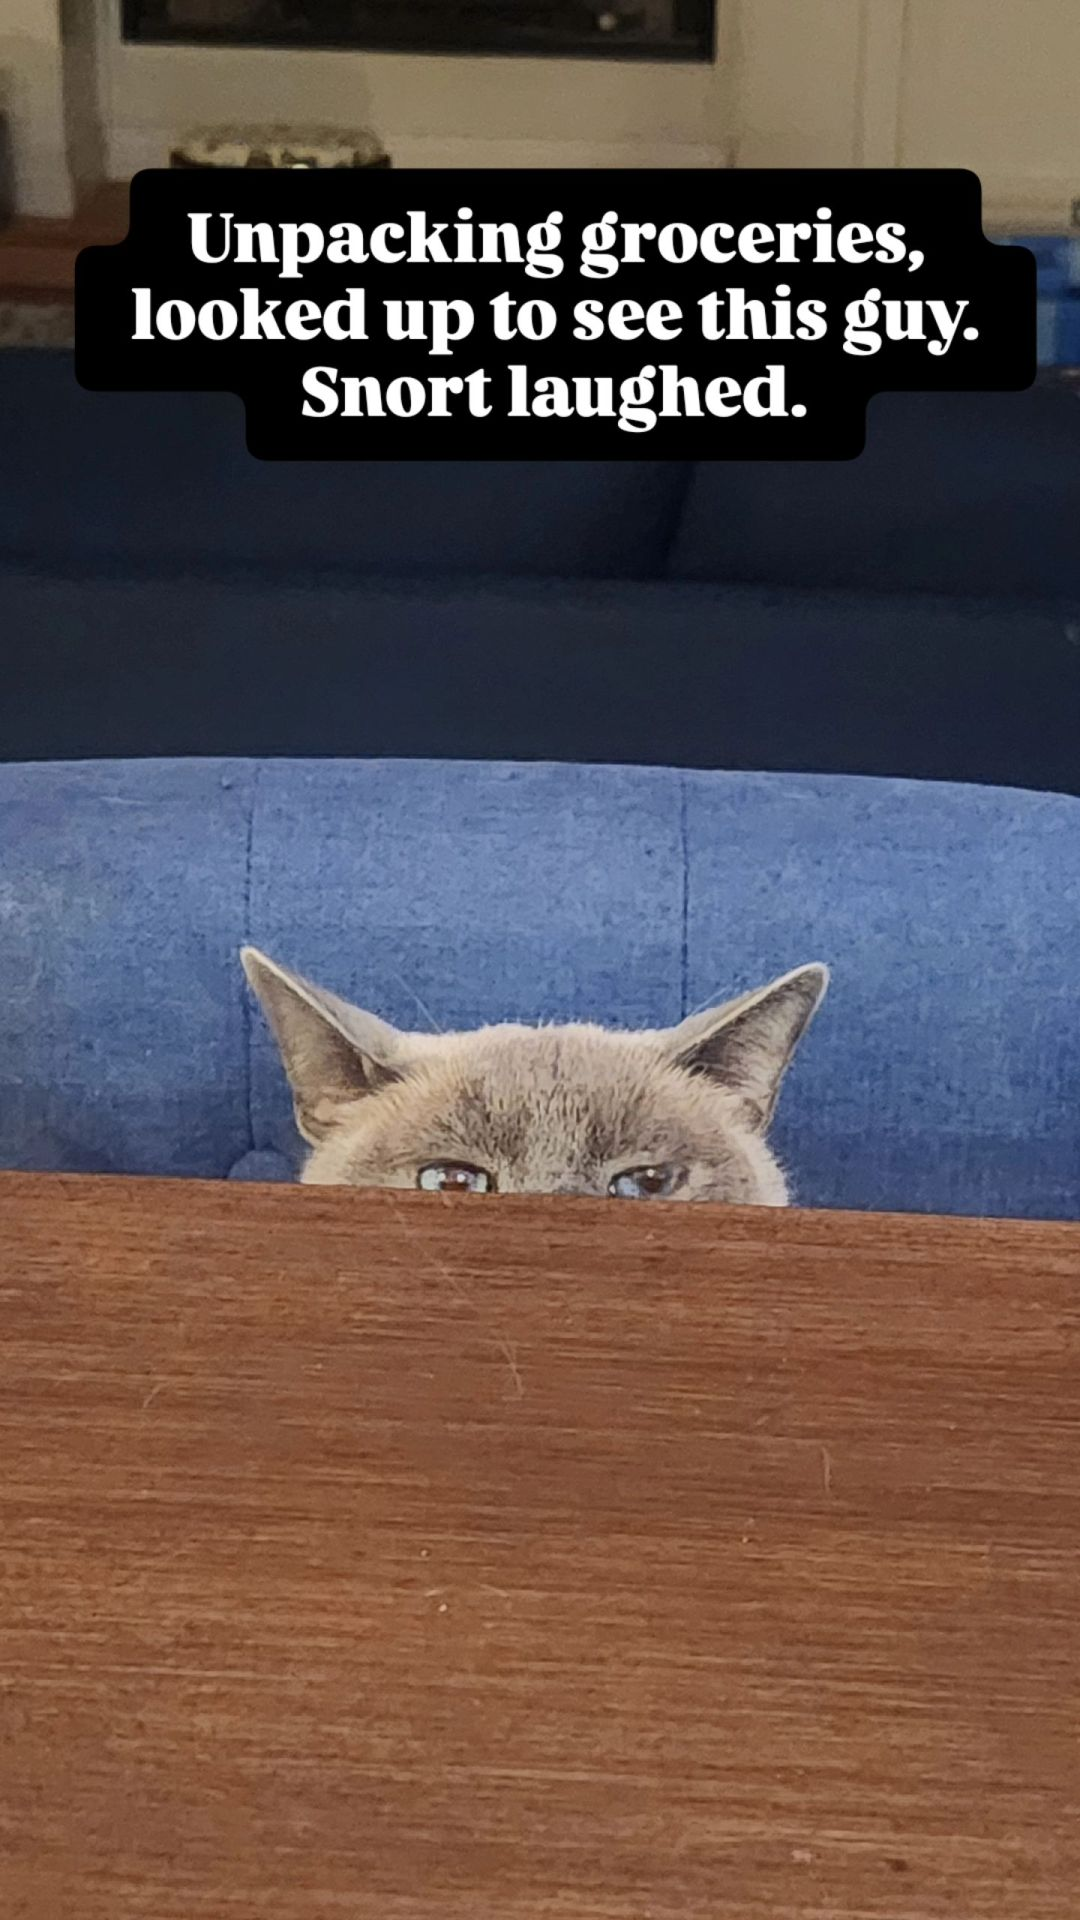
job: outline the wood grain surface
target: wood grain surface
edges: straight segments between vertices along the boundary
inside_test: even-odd
[[[78,253],[84,246],[116,244],[128,231],[129,191],[127,184],[105,183],[88,194],[71,220],[19,217],[0,230],[0,299],[70,305],[74,299],[74,265]]]
[[[0,1182],[0,1909],[8,1920],[1076,1920],[1080,1901],[1080,1228],[580,1201],[543,1202],[7,1175]]]

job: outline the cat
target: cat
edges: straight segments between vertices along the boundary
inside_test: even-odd
[[[828,970],[813,963],[665,1030],[623,1031],[583,1024],[533,1026],[506,1024],[434,1035],[400,1030],[308,982],[250,946],[243,949],[241,961],[276,1039],[291,1087],[298,1130],[310,1150],[300,1176],[306,1184],[406,1188],[459,1193],[521,1193],[651,1198],[779,1207],[791,1204],[787,1180],[766,1139],[784,1072],[828,985]]]

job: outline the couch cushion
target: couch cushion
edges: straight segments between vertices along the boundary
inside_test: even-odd
[[[1072,799],[897,782],[616,768],[412,763],[144,763],[0,768],[0,1165],[276,1178],[298,1159],[287,1090],[262,1018],[245,996],[235,950],[245,938],[401,1024],[450,1026],[500,1018],[594,1018],[618,1024],[660,1023],[806,959],[828,959],[835,982],[783,1091],[777,1140],[804,1203],[1080,1217],[1080,1027],[1076,1019],[1076,932],[1080,910],[1080,804]]]
[[[868,410],[866,449],[856,461],[837,463],[700,463],[696,468],[669,568],[675,578],[698,580],[762,582],[776,585],[1080,600],[1080,387],[1044,383],[1020,394],[887,394],[876,397]]]
[[[690,470],[671,462],[258,462],[246,454],[242,404],[229,394],[89,394],[76,385],[69,353],[23,351],[0,354],[0,410],[6,445],[18,450],[0,464],[0,561],[105,569],[219,572],[254,567],[273,576],[287,567],[354,574],[378,571],[530,574],[587,577],[646,577],[661,570]]]
[[[674,585],[590,586],[372,582],[351,590],[209,584],[60,581],[0,573],[0,759],[216,753],[536,758],[877,773],[1062,789],[1080,786],[1076,740],[1080,698],[1080,647],[1068,618],[1049,608],[868,595],[806,594]]]
[[[236,975],[235,949],[244,914],[252,780],[250,767],[189,762],[135,769],[113,764],[0,767],[0,1165],[48,1170],[219,1175],[249,1144],[246,1006]]]
[[[1077,936],[1080,925],[1080,799],[926,783],[760,777],[686,775],[688,887],[687,995],[690,1006],[707,1002],[730,973],[729,953],[740,950],[740,987],[805,959],[824,959],[834,968],[833,986],[781,1099],[774,1141],[794,1173],[796,1193],[817,1205],[1080,1218],[1080,1037]]]

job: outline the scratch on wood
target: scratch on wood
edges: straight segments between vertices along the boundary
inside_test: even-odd
[[[520,1400],[524,1397],[524,1384],[517,1360],[516,1346],[504,1335],[494,1330],[489,1330],[491,1338],[506,1362],[516,1397]],[[434,1257],[424,1248],[424,1253],[430,1269],[441,1277],[455,1294],[483,1325],[483,1317],[479,1308],[446,1265]],[[417,1245],[418,1239],[409,1221],[392,1196],[392,1190],[387,1190],[391,1195],[391,1206],[396,1218],[408,1237]]]
[[[501,1336],[496,1336],[497,1342],[506,1359],[511,1378],[515,1386],[516,1397],[520,1399],[524,1398],[524,1387],[520,1371],[517,1364],[516,1347],[507,1339]]]

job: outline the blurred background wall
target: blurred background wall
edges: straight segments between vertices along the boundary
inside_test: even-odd
[[[261,51],[124,45],[120,37],[119,0],[0,0],[0,60],[13,130],[20,209],[28,213],[65,212],[79,188],[97,175],[123,180],[140,167],[162,163],[172,136],[194,123],[242,118],[369,123],[381,134],[399,165],[967,165],[984,178],[988,223],[1031,229],[1064,227],[1080,194],[1080,4],[1075,0],[1027,0],[1013,7],[984,0],[718,0],[717,57],[713,65],[292,51]]]

